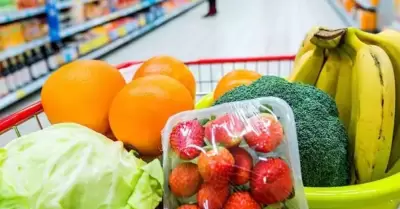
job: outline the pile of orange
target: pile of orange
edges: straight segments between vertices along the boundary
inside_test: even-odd
[[[141,154],[145,156],[156,156],[161,154],[161,131],[170,116],[180,112],[193,109],[196,94],[196,82],[192,73],[186,65],[177,59],[167,56],[156,56],[143,63],[136,72],[131,82],[127,84],[117,69],[105,62],[92,60],[76,61],[62,67],[51,75],[44,85],[41,93],[43,108],[49,120],[53,124],[65,122],[72,122],[84,125],[112,139],[121,141],[134,148]],[[235,70],[224,76],[218,84],[214,93],[214,99],[218,99],[223,94],[240,85],[247,85],[262,76],[254,71],[242,70]]]
[[[161,131],[169,117],[182,111],[193,109],[196,86],[194,77],[186,65],[172,57],[160,56],[151,59],[142,64],[136,73],[132,81],[126,84],[124,79],[117,69],[102,61],[76,61],[62,67],[51,75],[44,85],[41,93],[43,108],[51,124],[66,122],[72,122],[84,125],[100,133],[110,135],[111,131],[116,139],[132,146],[142,155],[155,156],[161,154]]]

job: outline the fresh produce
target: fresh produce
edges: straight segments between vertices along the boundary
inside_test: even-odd
[[[356,45],[357,54],[353,69],[353,77],[352,96],[356,101],[353,105],[351,117],[351,122],[349,130],[351,138],[355,141],[354,159],[357,181],[359,183],[364,183],[383,178],[385,173],[390,155],[393,133],[395,106],[395,83],[392,65],[389,58],[383,50],[376,45]]]
[[[187,160],[191,160],[199,156],[201,151],[201,147],[203,146],[204,142],[204,129],[198,120],[190,120],[192,121],[187,121],[179,123],[173,128],[170,138],[170,143],[172,148],[177,155],[181,158]]]
[[[291,177],[291,172],[286,162],[278,158],[269,158],[264,161],[259,161],[254,167],[252,172],[250,186],[252,195],[257,202],[264,204],[272,204],[283,201],[288,198],[291,193],[293,189],[293,185]]]
[[[373,44],[378,46],[382,48],[386,52],[389,57],[391,61],[395,78],[400,78],[400,63],[399,59],[400,51],[400,34],[398,31],[387,29],[377,34],[372,34],[357,30],[354,31],[359,39],[364,42],[368,44]],[[391,154],[388,167],[389,169],[394,166],[394,164],[400,160],[400,120],[397,116],[398,112],[400,115],[400,99],[395,99],[396,106],[395,115],[395,123],[393,133],[394,137],[392,143]],[[395,82],[396,94],[396,98],[400,98],[400,82]]]
[[[183,163],[174,168],[169,178],[169,183],[171,191],[173,192],[175,196],[180,197],[189,197],[193,195],[198,192],[199,189],[202,182],[202,180],[196,164],[192,163]]]
[[[245,128],[244,124],[237,115],[227,114],[223,116],[210,122],[205,125],[205,138],[209,143],[220,144],[228,148],[233,147],[239,145],[242,140],[243,136],[243,132]]]
[[[340,62],[335,64],[338,65],[339,71],[337,79],[337,83],[336,92],[334,98],[338,109],[339,117],[348,131],[349,126],[351,114],[351,109],[352,99],[351,92],[348,91],[351,89],[352,70],[353,64],[353,60],[351,55],[345,51],[339,49],[340,58]]]
[[[289,78],[290,81],[293,81],[300,80],[305,83],[308,84],[314,85],[319,75],[319,72],[303,70],[305,69],[314,68],[312,67],[320,68],[323,66],[325,58],[324,53],[324,49],[323,49],[319,47],[315,47],[315,48],[308,51],[298,59],[297,63],[294,67],[293,71]]]
[[[213,184],[217,185],[219,184],[223,185],[227,185],[232,175],[233,168],[235,163],[234,158],[230,152],[225,148],[221,147],[219,148],[213,149],[204,153],[202,152],[199,157],[198,161],[198,165],[199,171],[204,181]]]
[[[250,84],[254,81],[261,77],[261,76],[258,72],[242,69],[238,69],[240,70],[235,70],[230,72],[225,75],[219,80],[217,85],[214,91],[214,100],[218,100],[217,99],[228,91],[238,86],[242,85],[246,85]]]
[[[294,194],[295,189],[302,189],[302,181],[297,181],[300,177],[300,158],[295,133],[294,117],[288,105],[276,98],[260,98],[260,99],[231,103],[203,110],[188,111],[172,116],[168,121],[163,131],[163,139],[164,151],[163,156],[164,170],[169,178],[169,188],[164,197],[164,208],[179,208],[183,205],[190,204],[195,204],[202,209],[260,209],[274,204],[285,205],[289,202],[294,201],[294,208],[307,208],[307,204],[303,193]],[[196,155],[191,155],[189,160],[186,155],[178,155],[180,147],[193,147]],[[205,135],[197,134],[202,137],[203,143],[199,142],[199,138],[194,139],[194,133],[201,133],[199,124],[203,124]],[[201,152],[197,157],[197,150]],[[277,109],[277,115],[273,110]],[[176,146],[180,143],[184,146]],[[187,142],[183,143],[186,137]],[[186,133],[185,138],[182,133]]]
[[[229,150],[234,158],[234,162],[235,162],[232,176],[231,177],[231,182],[236,185],[243,185],[249,182],[251,173],[253,166],[253,160],[251,155],[244,149],[240,147],[234,147]]]
[[[182,111],[194,109],[194,102],[189,92],[181,83],[170,77],[162,75],[152,75],[137,79],[126,85],[115,97],[112,103],[109,113],[109,120],[112,131],[118,140],[131,145],[142,155],[157,156],[161,154],[161,131],[169,117]]]
[[[178,208],[179,209],[201,209],[196,205],[183,205]]]
[[[323,187],[328,186],[341,186],[349,184],[350,178],[350,165],[347,151],[348,145],[348,137],[345,129],[342,123],[339,119],[335,101],[327,94],[311,85],[299,83],[291,83],[282,78],[273,76],[264,76],[248,86],[240,86],[224,94],[219,100],[215,101],[215,105],[232,102],[269,96],[277,97],[286,101],[292,108],[295,117],[301,162],[302,178],[305,186]]]
[[[340,71],[340,65],[336,64],[341,62],[341,58],[339,53],[338,51],[333,49],[328,52],[328,57],[325,62],[319,74],[317,82],[315,84],[316,87],[324,91],[325,92],[333,98],[335,98],[336,91],[339,71]]]
[[[270,114],[265,113],[258,116],[254,116],[249,119],[249,125],[254,128],[245,134],[244,137],[248,145],[256,151],[259,152],[268,153],[274,150],[279,146],[283,139],[283,131],[282,127],[277,118]]]
[[[144,62],[135,73],[133,80],[146,76],[151,75],[165,75],[175,79],[184,85],[188,90],[194,99],[196,95],[196,82],[194,77],[192,73],[188,67],[184,63],[180,61],[175,58],[168,56],[155,56]]]
[[[353,161],[352,178],[352,183],[365,183],[384,178],[387,172],[396,162],[396,156],[399,152],[396,138],[399,122],[395,114],[400,111],[400,103],[396,96],[400,97],[400,82],[396,82],[396,78],[400,78],[400,62],[398,58],[400,51],[399,41],[400,33],[388,30],[378,34],[370,34],[354,28],[347,28],[343,29],[331,30],[326,29],[312,30],[313,35],[310,40],[315,46],[325,50],[326,61],[322,68],[317,66],[302,69],[304,74],[320,73],[318,79],[314,85],[334,97],[338,106],[340,118],[345,124],[349,134],[349,157]],[[323,75],[327,65],[339,67],[338,74],[331,73],[328,80]],[[297,76],[293,81],[304,82],[309,81]],[[342,58],[337,60],[337,52]],[[337,89],[334,95],[332,89]],[[308,58],[311,63],[313,58]]]
[[[163,193],[164,176],[159,160],[155,160],[147,164],[143,161],[135,157],[133,153],[125,150],[121,142],[115,142],[96,132],[81,125],[69,123],[57,124],[36,132],[25,135],[12,141],[0,150],[0,179],[1,185],[0,200],[0,208],[37,208],[56,209],[71,208],[75,209],[104,208],[149,209],[154,209],[161,201]]]
[[[227,184],[223,185],[210,183],[204,183],[199,191],[197,195],[197,204],[199,205],[200,209],[222,209],[229,195],[229,187]]]
[[[116,68],[102,61],[90,60],[79,60],[66,65],[51,74],[43,86],[41,93],[41,100],[44,111],[52,124],[67,122],[74,122],[88,127],[100,133],[104,134],[109,130],[108,113],[112,102],[115,96],[125,85],[125,80]]]
[[[261,207],[251,196],[248,192],[236,192],[232,194],[227,201],[227,202],[224,207],[224,209],[261,209]]]

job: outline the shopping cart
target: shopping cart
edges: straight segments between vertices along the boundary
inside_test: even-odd
[[[379,181],[366,184],[332,188],[306,188],[306,195],[311,209],[397,209],[400,202],[400,174],[398,174]],[[274,75],[283,77],[287,77],[290,73],[293,65],[294,56],[274,56],[272,57],[234,58],[226,59],[208,59],[195,61],[191,61],[186,63],[195,75],[197,83],[197,100],[205,101],[200,99],[210,94],[216,86],[219,79],[224,75],[234,69],[252,69],[264,75]],[[41,129],[50,125],[45,114],[43,113],[41,103],[39,102],[28,107],[3,119],[0,120],[0,146],[2,146],[11,140],[22,135]],[[141,62],[129,62],[117,66],[124,77],[129,82]]]

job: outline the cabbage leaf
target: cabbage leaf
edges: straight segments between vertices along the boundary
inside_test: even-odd
[[[125,150],[121,142],[115,142],[92,130],[77,124],[65,123],[54,125],[45,129],[26,135],[12,141],[0,150],[0,208],[15,209],[153,209],[161,202],[163,194],[163,172],[160,162],[157,160],[147,163]]]

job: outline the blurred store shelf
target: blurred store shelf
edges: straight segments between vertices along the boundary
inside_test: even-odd
[[[79,58],[80,59],[96,59],[123,45],[128,42],[143,35],[148,32],[156,28],[170,20],[184,13],[194,7],[205,1],[203,0],[191,2],[179,8],[164,16],[157,19],[153,22],[149,23],[145,26],[132,32],[133,33],[128,34],[123,37],[116,40],[86,55]],[[40,89],[48,77],[49,74],[42,77],[11,93],[0,99],[0,110],[1,110],[27,96]],[[42,40],[29,43],[17,49],[20,53],[29,48],[34,48],[35,45],[41,45],[49,41],[47,38]],[[13,53],[18,54],[15,47],[10,54],[0,54],[0,59],[9,56]],[[123,11],[123,13],[118,13],[121,17],[128,14],[127,11]],[[150,6],[149,4],[144,4],[140,6]],[[130,8],[129,12],[134,12],[134,10]],[[163,0],[158,0],[155,2],[160,2]],[[137,9],[140,7],[133,7]]]

